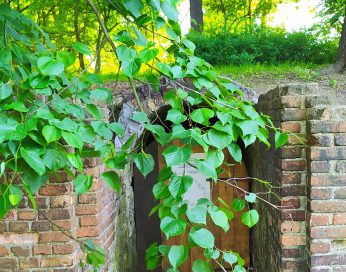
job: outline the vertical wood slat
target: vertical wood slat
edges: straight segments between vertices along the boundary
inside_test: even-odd
[[[235,213],[235,218],[230,223],[230,230],[226,233],[220,228],[213,223],[209,216],[207,225],[209,230],[214,234],[216,247],[222,250],[231,250],[239,253],[242,258],[246,261],[246,265],[247,267],[250,263],[249,229],[241,223],[240,218],[242,213],[240,212]],[[236,190],[231,186],[222,182],[211,183],[211,188],[212,200],[215,204],[220,196],[228,205],[231,205],[233,199],[239,196],[243,196],[242,192]],[[235,163],[227,151],[225,153],[225,160],[229,163],[234,165],[230,166],[223,166],[227,173],[223,173],[219,178],[247,177],[247,171],[245,165],[241,163]],[[194,260],[199,259],[205,259],[202,248],[191,248],[189,256],[185,264],[180,267],[178,271],[185,272],[191,272],[191,268]],[[163,244],[170,246],[173,245],[187,244],[187,238],[188,230],[185,237],[180,236],[172,237],[168,241],[163,233],[162,238]],[[163,148],[159,146],[158,159],[160,170],[165,167],[165,161],[162,155]],[[247,191],[249,190],[249,180],[245,180],[238,182],[238,186]],[[193,153],[201,153],[204,151],[199,147],[193,147]],[[170,267],[166,260],[163,264],[163,271],[166,271]],[[214,268],[218,268],[218,265],[214,262],[213,264]],[[181,144],[177,141],[176,141],[172,144],[179,145]]]

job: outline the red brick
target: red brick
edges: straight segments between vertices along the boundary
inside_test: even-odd
[[[69,254],[73,253],[76,249],[76,245],[75,244],[71,244],[63,243],[64,244],[59,244],[53,245],[53,250],[54,254],[61,255]]]
[[[101,231],[99,227],[85,227],[77,229],[77,236],[78,238],[83,237],[96,237],[100,235]]]
[[[302,105],[303,100],[302,99],[300,96],[283,96],[281,97],[282,107],[285,108],[300,108]]]
[[[281,152],[281,158],[286,159],[292,159],[301,158],[302,156],[302,148],[300,147],[290,146],[286,146],[288,147],[284,147]]]
[[[76,218],[72,219],[62,220],[55,220],[54,223],[60,227],[66,229],[72,229],[76,224]],[[59,230],[59,228],[53,225],[52,224],[52,229],[55,230]]]
[[[282,130],[289,132],[296,133],[300,133],[301,131],[301,126],[299,122],[285,122],[281,123],[281,126]]]
[[[0,257],[3,257],[8,255],[9,253],[8,249],[6,247],[2,246],[0,246]]]
[[[286,160],[282,162],[282,170],[291,171],[301,171],[305,170],[306,165],[305,161],[301,160]]]
[[[52,220],[66,219],[70,219],[71,217],[70,210],[68,209],[51,209],[46,212],[46,216]],[[40,216],[40,219],[45,219],[45,217],[44,216]]]
[[[284,210],[281,215],[282,219],[282,220],[287,221],[291,220],[296,221],[305,221],[306,219],[306,211],[304,210]]]
[[[52,196],[63,195],[68,193],[71,192],[71,186],[68,182],[67,184],[48,184],[42,187],[40,190],[39,194],[43,196]]]
[[[282,183],[285,184],[300,184],[301,182],[301,173],[288,172],[284,172],[282,175]]]
[[[0,258],[0,268],[4,270],[2,271],[12,271],[14,269],[18,268],[18,260],[15,258]]]
[[[328,215],[312,214],[310,218],[310,225],[313,226],[328,226],[329,224],[329,217]]]
[[[316,242],[312,242],[310,245],[310,252],[313,254],[324,253],[328,253],[330,250],[330,244],[328,243]]]
[[[22,220],[29,221],[36,220],[37,218],[37,211],[33,210],[18,210],[18,220]]]
[[[93,192],[90,193],[82,194],[78,196],[78,202],[81,204],[94,204],[98,202],[99,201],[97,193]]]
[[[97,214],[102,210],[101,205],[101,203],[100,203],[96,205],[77,205],[75,211],[76,209],[76,215],[93,215]]]
[[[306,238],[305,236],[297,235],[292,235],[287,234],[283,235],[282,234],[281,241],[282,245],[285,246],[296,246],[305,245],[306,243]]]
[[[48,255],[52,254],[52,245],[50,244],[38,244],[33,247],[33,254],[36,255]]]
[[[28,231],[29,229],[29,224],[26,222],[9,222],[9,231],[19,233],[23,233]]]
[[[62,231],[51,231],[49,232],[41,232],[39,238],[40,243],[44,243],[55,242],[69,241],[71,239],[65,235],[60,232]]]
[[[97,226],[100,222],[100,220],[98,216],[82,216],[84,217],[80,217],[80,226],[84,227],[89,226]]]
[[[340,214],[334,214],[333,219],[333,224],[336,225],[346,225],[346,213],[342,213]]]
[[[31,229],[33,231],[46,231],[50,230],[50,222],[46,221],[34,221],[36,222],[32,222]]]
[[[306,195],[306,186],[304,185],[293,185],[289,186],[283,186],[281,190],[281,193],[283,197],[290,196],[302,196]]]
[[[285,209],[296,209],[300,208],[300,199],[298,198],[291,198],[289,199],[283,199],[281,203],[282,203],[282,207],[283,205]]]
[[[332,185],[337,186],[346,186],[346,175],[312,175],[310,179],[310,184],[314,186],[328,186]]]

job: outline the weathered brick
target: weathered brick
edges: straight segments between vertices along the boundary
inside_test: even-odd
[[[306,162],[303,160],[284,160],[282,163],[282,170],[289,171],[302,171],[304,170],[306,166]]]
[[[19,267],[22,268],[38,268],[39,266],[39,260],[35,257],[31,257],[33,258],[26,258],[22,259],[24,258],[19,259]]]
[[[309,152],[311,161],[312,160],[346,160],[346,149],[343,147],[311,147]]]
[[[314,266],[323,266],[336,265],[334,266],[342,265],[346,265],[346,255],[344,254],[338,254],[336,255],[330,255],[312,256],[311,259],[311,264]]]
[[[302,173],[292,172],[283,172],[282,176],[282,180],[281,180],[283,184],[300,184],[302,179],[301,174]]]
[[[281,129],[284,131],[295,133],[300,133],[301,131],[301,124],[299,122],[295,121],[291,122],[285,122],[281,123]]]
[[[325,214],[312,214],[310,218],[310,225],[313,226],[328,226],[329,224],[329,216]]]
[[[308,163],[308,170],[312,173],[329,173],[330,171],[330,162],[328,161],[312,161]]]
[[[283,186],[281,190],[281,193],[283,197],[290,196],[302,196],[306,195],[306,190],[304,185],[293,185],[289,186]]]
[[[38,241],[38,235],[37,233],[33,233],[15,234],[6,234],[8,233],[0,235],[0,245],[12,244],[16,244],[20,245],[25,244],[30,244],[37,243]]]
[[[101,232],[100,228],[96,226],[94,227],[82,227],[78,229],[77,230],[77,237],[97,237]]]
[[[73,265],[73,256],[65,255],[63,256],[44,257],[41,260],[41,267],[68,267]]]
[[[330,245],[329,243],[317,242],[312,242],[310,245],[310,252],[313,254],[324,253],[328,253],[330,250]]]
[[[4,270],[9,269],[7,270],[18,268],[18,260],[15,258],[0,258],[0,268],[2,269],[6,269]]]
[[[342,161],[337,161],[336,164],[336,169],[335,169],[337,173],[341,173],[342,174],[346,173],[346,161],[344,160]]]
[[[84,227],[89,226],[95,226],[99,224],[100,224],[100,220],[98,216],[82,216],[84,217],[80,217],[80,226]]]
[[[315,200],[311,201],[311,210],[314,212],[333,212],[331,213],[340,212],[346,212],[346,201],[320,201]]]
[[[332,134],[315,134],[311,135],[311,133],[308,137],[308,145],[311,146],[317,146],[326,147],[331,146],[333,145],[334,137]]]
[[[308,120],[331,120],[333,116],[333,112],[331,108],[329,107],[325,107],[321,108],[321,107],[319,108],[314,108],[308,109]]]
[[[20,246],[14,246],[16,247],[12,247],[11,250],[15,256],[26,257],[28,257],[30,254],[30,247]]]
[[[346,133],[342,133],[344,134],[336,134],[335,137],[335,145],[340,146],[346,146]]]
[[[19,233],[23,233],[28,231],[29,229],[29,224],[26,222],[9,222],[9,231]]]
[[[50,223],[47,221],[34,221],[36,222],[32,222],[31,229],[33,231],[48,231],[50,228]]]
[[[310,197],[310,199],[315,200],[330,199],[331,197],[332,192],[331,189],[327,188],[313,188],[315,187],[311,188]]]
[[[301,229],[301,222],[290,221],[286,221],[281,224],[281,232],[286,233],[299,233]]]
[[[284,121],[297,121],[304,120],[305,116],[305,111],[303,110],[298,109],[294,109],[286,108],[288,109],[283,109],[281,113],[281,120]]]
[[[77,205],[75,211],[76,209],[76,215],[93,215],[97,214],[101,211],[101,207],[100,204],[96,204],[98,205]]]
[[[52,209],[46,212],[47,217],[51,219],[52,220],[66,219],[70,219],[71,217],[71,213],[69,209]],[[45,219],[45,217],[40,215],[39,218],[40,219]]]
[[[346,225],[346,213],[342,213],[340,214],[334,214],[333,217],[333,224],[336,225]]]
[[[36,220],[37,218],[37,211],[33,210],[18,210],[18,220],[22,220],[27,221]]]
[[[68,183],[64,184],[48,184],[44,186],[40,189],[39,194],[43,196],[52,196],[63,195],[69,193],[71,190],[71,185]]]
[[[306,211],[304,210],[288,210],[290,211],[284,210],[281,215],[281,219],[287,221],[285,220],[301,221],[305,221],[306,219]]]
[[[0,244],[0,257],[4,257],[8,255],[9,254],[9,250],[4,246],[1,246]]]
[[[313,186],[345,186],[346,184],[346,175],[316,175],[312,174],[312,175],[310,178],[310,184]]]
[[[329,226],[327,227],[312,227],[311,230],[310,235],[311,233],[311,238],[323,239],[328,238],[345,238],[346,228],[346,226]]]
[[[50,199],[50,204],[52,208],[63,208],[68,207],[72,205],[73,199],[72,195],[63,195],[59,196],[52,196]]]
[[[300,208],[301,204],[301,203],[299,198],[286,198],[282,200],[281,203],[284,209],[296,209]]]
[[[323,120],[323,121],[318,120],[315,120],[308,122],[308,132],[313,133],[344,133],[346,130],[346,122],[344,121],[327,121]]]
[[[73,253],[76,249],[76,245],[72,243],[61,243],[63,244],[59,244],[53,245],[53,250],[54,254],[61,255],[69,254]]]
[[[40,243],[58,242],[67,241],[71,239],[65,235],[60,232],[62,231],[51,231],[49,232],[41,232],[39,235],[39,239]]]
[[[286,159],[292,159],[301,158],[302,156],[302,148],[300,147],[293,147],[289,146],[282,149],[281,154],[281,158]]]
[[[334,198],[337,199],[346,199],[346,188],[344,188],[340,187],[342,188],[337,188],[334,193]]]
[[[53,250],[52,252],[52,245],[50,244],[38,244],[33,247],[33,254],[36,255],[48,255],[52,254]]]

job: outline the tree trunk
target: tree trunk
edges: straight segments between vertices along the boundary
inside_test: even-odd
[[[203,17],[202,0],[190,0],[190,10],[191,26],[194,30],[198,31],[202,31],[203,27]]]
[[[79,26],[79,0],[75,0],[74,11],[74,29],[75,33],[76,41],[79,42],[81,41],[80,37]],[[83,54],[79,53],[78,55],[79,59],[80,67],[83,71],[85,68],[85,66]]]
[[[339,71],[344,71],[346,67],[346,3],[345,5],[345,11],[344,20],[341,37],[340,39],[338,52],[337,67],[341,70]]]

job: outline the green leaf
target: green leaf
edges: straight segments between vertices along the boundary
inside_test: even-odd
[[[252,120],[246,120],[236,124],[242,129],[243,135],[248,135],[250,134],[255,136],[259,129],[258,123],[256,121]]]
[[[45,57],[42,57],[38,58],[37,62],[37,66],[40,71],[43,75],[52,76],[60,75],[64,70],[64,64],[58,61],[53,59],[54,58],[43,56]]]
[[[65,67],[68,67],[74,64],[76,59],[76,58],[75,54],[67,51],[61,51],[57,53],[57,60],[62,63],[63,63]]]
[[[227,252],[223,254],[223,259],[231,265],[235,264],[237,261],[237,256],[231,252]]]
[[[12,184],[9,188],[9,197],[8,195],[9,200],[12,205],[12,206],[16,206],[20,203],[21,199],[22,201],[23,193],[19,186],[13,185]]]
[[[0,177],[4,174],[5,170],[5,166],[6,166],[5,162],[1,162],[0,167]]]
[[[192,177],[188,176],[176,176],[174,175],[170,181],[168,186],[169,190],[174,198],[179,197],[188,191],[188,190],[191,186],[193,182],[193,181]]]
[[[193,207],[189,209],[188,208],[187,214],[186,214],[189,220],[193,223],[206,225],[206,218],[207,210],[207,206],[203,205],[197,205]]]
[[[242,153],[241,149],[236,143],[232,142],[231,144],[227,146],[228,149],[231,155],[235,161],[240,162],[241,162],[242,158]]]
[[[77,194],[81,194],[89,191],[92,186],[93,180],[94,179],[90,176],[82,174],[81,174],[77,176],[73,181],[75,191]]]
[[[157,267],[160,262],[160,258],[158,252],[158,244],[156,243],[154,243],[150,245],[150,246],[146,251],[145,260],[146,258],[146,265],[148,270],[153,270]]]
[[[90,97],[95,100],[102,101],[109,101],[111,98],[111,94],[109,89],[105,88],[96,88],[90,92]]]
[[[163,232],[167,237],[168,240],[170,237],[177,236],[181,234],[185,231],[186,227],[186,222],[182,219],[177,219],[167,216],[161,220],[160,227]]]
[[[256,201],[256,194],[254,193],[247,193],[245,196],[245,200],[250,203],[255,203]]]
[[[208,126],[209,124],[209,119],[213,117],[214,117],[214,111],[211,110],[207,108],[200,108],[202,109],[197,109],[192,112],[190,116],[191,118],[194,122]]]
[[[197,166],[198,170],[208,178],[212,178],[213,180],[217,180],[217,174],[216,170],[214,166],[210,161],[206,160],[195,160],[196,168]]]
[[[36,150],[27,150],[22,147],[20,149],[20,153],[23,158],[33,170],[39,174],[39,175],[43,175],[46,171],[46,169],[44,161],[42,160]]]
[[[180,111],[176,109],[172,109],[170,110],[169,110],[167,115],[166,120],[168,120],[175,124],[178,124],[183,122],[187,120],[187,117],[180,112]]]
[[[235,198],[232,202],[232,207],[234,211],[240,211],[244,209],[246,204],[245,202],[246,201],[238,198]]]
[[[76,154],[70,153],[69,153],[66,155],[68,160],[72,166],[80,171],[84,170],[83,169],[83,163],[80,156]]]
[[[159,50],[155,48],[153,49],[147,49],[147,48],[143,50],[139,53],[139,56],[142,60],[142,62],[146,63],[150,61],[151,60],[155,59],[159,52]]]
[[[108,124],[108,127],[114,132],[122,138],[125,136],[125,131],[123,126],[119,123],[113,122],[115,123],[112,123]]]
[[[138,169],[142,174],[145,177],[151,172],[153,171],[155,164],[154,160],[151,154],[147,154],[143,152],[139,153],[138,153],[133,156],[133,160],[136,165]]]
[[[159,182],[157,182],[153,187],[153,194],[156,200],[157,199],[164,198],[168,196],[170,192],[169,193],[168,186],[166,184],[161,181]]]
[[[66,157],[66,153],[64,149],[60,150],[56,148],[52,149],[51,148],[47,149],[45,155],[44,153],[43,159],[47,168],[51,170],[56,171],[64,167],[67,161]]]
[[[212,233],[208,230],[204,228],[202,228],[196,231],[190,231],[190,234],[189,234],[194,243],[198,245],[199,247],[204,248],[213,248],[215,243],[215,239]]]
[[[199,259],[198,259],[194,261],[192,268],[192,272],[214,272],[214,270],[211,266],[210,264],[203,260]]]
[[[232,141],[232,137],[228,134],[215,129],[210,129],[207,134],[208,138],[209,144],[221,150],[228,146]]]
[[[141,12],[144,7],[144,6],[141,0],[124,0],[124,7],[130,12],[137,18],[141,16]]]
[[[140,58],[134,58],[136,59],[131,59],[123,60],[121,63],[121,67],[123,71],[123,73],[127,76],[131,78],[138,73],[141,67],[142,62]]]
[[[91,56],[92,54],[90,48],[84,44],[79,42],[75,42],[72,46],[76,51],[82,54]]]
[[[99,109],[93,104],[88,104],[87,103],[86,108],[92,115],[94,117],[98,120],[101,119],[101,113]]]
[[[255,210],[251,210],[242,214],[241,219],[242,223],[250,228],[254,226],[259,220],[259,215],[257,211]]]
[[[173,145],[171,145],[164,150],[162,154],[164,155],[167,165],[168,166],[172,166],[181,164],[186,163],[189,159],[192,153],[192,147],[188,145],[189,146],[184,146],[180,147]]]
[[[82,149],[83,145],[83,141],[81,137],[79,135],[70,133],[63,131],[62,134],[63,139],[67,142],[67,144],[73,147],[80,149]]]
[[[176,269],[184,263],[187,259],[189,250],[187,246],[180,245],[178,246],[173,245],[170,249],[168,255],[168,259],[171,265]]]
[[[61,131],[55,127],[53,126],[47,125],[45,126],[44,126],[42,130],[42,134],[48,143],[56,141],[60,139],[61,137]]]
[[[118,173],[114,171],[107,171],[109,172],[105,172],[102,174],[102,178],[107,184],[110,188],[118,192],[119,193],[121,189],[121,182],[120,177]]]
[[[239,265],[236,265],[233,270],[233,272],[246,272],[246,269],[243,267]]]
[[[178,21],[178,16],[179,14],[175,6],[175,0],[166,0],[162,2],[161,1],[161,6],[162,10],[167,17],[169,19],[176,22]]]
[[[132,118],[132,120],[133,120],[139,123],[149,123],[149,120],[146,113],[144,112],[135,112]]]
[[[208,212],[212,220],[215,224],[216,225],[220,227],[226,232],[228,231],[230,227],[229,224],[227,215],[223,212],[224,211],[218,210],[214,211],[213,209],[208,209]]]
[[[276,149],[280,148],[281,146],[285,145],[288,140],[288,134],[286,133],[281,133],[278,131],[276,131],[275,136],[275,145]]]
[[[0,101],[5,99],[11,96],[12,92],[12,87],[7,83],[0,82]]]

